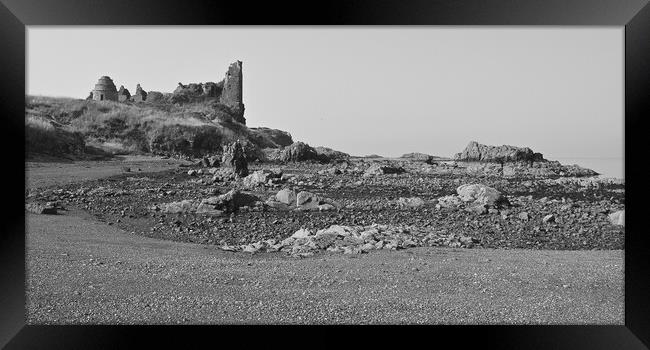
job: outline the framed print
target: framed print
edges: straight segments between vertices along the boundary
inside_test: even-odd
[[[5,158],[10,176],[22,165],[26,172],[6,182],[6,217],[2,224],[2,344],[9,349],[34,348],[138,347],[155,341],[187,347],[197,341],[233,338],[246,344],[300,334],[338,342],[337,331],[365,344],[398,331],[400,339],[452,339],[462,346],[508,348],[645,348],[649,345],[648,248],[642,217],[645,199],[642,172],[645,120],[648,110],[650,11],[646,1],[409,1],[346,1],[306,4],[293,2],[255,4],[228,2],[48,2],[2,0],[0,26]]]

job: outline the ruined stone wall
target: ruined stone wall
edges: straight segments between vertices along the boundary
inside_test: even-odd
[[[245,124],[245,120],[243,117],[244,112],[243,95],[243,86],[242,63],[241,61],[236,61],[230,65],[223,82],[223,88],[219,102],[229,107],[235,115],[235,119],[240,122]]]

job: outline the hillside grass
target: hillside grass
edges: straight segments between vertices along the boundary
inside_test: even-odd
[[[98,148],[113,154],[153,153],[158,154],[199,156],[220,153],[223,145],[241,138],[257,147],[266,147],[274,142],[257,131],[253,132],[244,125],[233,121],[227,108],[212,101],[177,105],[166,103],[124,103],[109,101],[99,101],[39,96],[27,96],[26,101],[26,124],[28,128],[29,152],[42,152],[56,144],[54,151],[58,153],[61,149],[61,141],[69,142],[72,138],[81,139],[86,145]]]

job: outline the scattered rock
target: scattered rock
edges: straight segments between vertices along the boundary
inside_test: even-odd
[[[609,219],[612,224],[614,225],[625,226],[625,210],[619,210],[609,215]]]

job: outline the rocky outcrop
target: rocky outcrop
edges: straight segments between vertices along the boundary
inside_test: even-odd
[[[316,152],[322,160],[333,161],[344,161],[349,159],[350,155],[341,151],[337,151],[327,147],[320,146],[315,148]]]
[[[231,144],[223,146],[222,165],[226,167],[232,168],[237,177],[246,177],[248,174],[248,162],[244,150],[242,143],[239,139]]]
[[[296,142],[281,149],[268,151],[266,156],[270,161],[283,162],[281,163],[293,162],[312,161],[323,162],[324,160],[316,151],[314,148],[302,142]]]
[[[455,155],[454,160],[461,161],[499,162],[538,162],[545,161],[542,154],[533,152],[530,148],[524,147],[518,147],[506,145],[500,146],[492,146],[480,144],[475,141],[471,141],[463,151]]]
[[[575,165],[563,165],[556,161],[545,161],[541,162],[511,162],[502,164],[486,162],[466,162],[466,172],[473,175],[483,175],[502,176],[507,178],[516,177],[553,177],[557,176],[566,177],[588,177],[598,175],[595,171]]]
[[[294,143],[291,136],[288,132],[276,129],[272,129],[264,127],[259,127],[255,128],[249,128],[251,134],[250,138],[257,144],[264,148],[279,148],[288,146]]]

